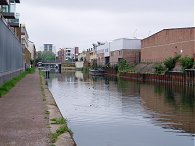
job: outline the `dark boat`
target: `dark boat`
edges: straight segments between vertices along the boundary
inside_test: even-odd
[[[105,75],[104,74],[105,71],[103,69],[99,68],[94,68],[96,69],[89,69],[89,73],[92,75],[97,76]]]

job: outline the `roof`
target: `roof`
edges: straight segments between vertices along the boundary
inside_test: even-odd
[[[147,37],[141,40],[143,40],[147,39],[157,34],[167,30],[171,30],[182,29],[195,29],[195,27],[187,27],[183,28],[172,28],[164,29],[153,34],[148,37]]]
[[[133,39],[127,38],[117,38],[119,39],[115,39],[112,41],[123,40],[140,40],[142,39],[134,38]]]

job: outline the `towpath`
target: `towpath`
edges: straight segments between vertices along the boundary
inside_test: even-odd
[[[0,99],[0,146],[49,146],[49,141],[48,136],[49,132],[48,123],[48,119],[45,118],[46,106],[43,100],[41,92],[39,76],[38,72],[28,75],[24,78],[7,94]]]

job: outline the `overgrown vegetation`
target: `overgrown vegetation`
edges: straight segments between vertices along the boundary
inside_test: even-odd
[[[155,68],[155,73],[159,75],[165,72],[166,68],[162,65],[164,64],[159,64],[161,63],[157,64],[156,64],[154,68]]]
[[[50,124],[66,124],[66,120],[63,118],[55,118],[51,119],[52,123]]]
[[[127,61],[123,59],[118,63],[117,68],[119,73],[120,72],[128,72],[133,71],[133,67],[129,65]]]
[[[31,74],[35,72],[35,68],[28,68],[30,69],[26,69],[26,71],[21,73],[16,77],[15,77],[12,79],[8,81],[1,86],[0,87],[0,97],[1,97],[9,92],[18,82],[28,74]]]
[[[164,62],[165,68],[166,66],[167,71],[172,71],[175,66],[176,62],[178,61],[181,56],[182,55],[178,55],[178,53],[175,57],[171,57],[167,58]]]
[[[61,126],[57,129],[55,133],[51,133],[50,135],[50,139],[52,143],[55,143],[60,135],[66,132],[70,132],[68,133],[72,134],[72,131],[68,128],[67,123],[67,121],[63,118],[55,118],[50,120],[53,122],[50,124],[60,124]]]
[[[181,65],[183,70],[187,69],[191,69],[193,67],[194,63],[194,59],[190,57],[186,57],[188,56],[184,57],[183,57],[179,59],[179,61]]]

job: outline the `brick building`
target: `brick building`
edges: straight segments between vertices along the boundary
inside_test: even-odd
[[[181,28],[165,29],[152,35],[147,38],[143,39],[141,42],[141,62],[161,62],[165,60],[166,58],[175,56],[176,54],[180,54],[183,56],[187,56],[195,58],[195,28],[193,27],[189,28]]]
[[[129,64],[136,64],[140,62],[140,49],[122,49],[120,50],[112,51],[110,54],[110,62],[113,64],[120,62],[121,58],[122,59],[126,60]]]
[[[60,49],[57,53],[58,57],[58,61],[61,62],[65,62],[65,50],[60,48]]]
[[[59,48],[61,49],[57,52],[58,58],[58,60],[61,62],[75,62],[73,61],[78,60],[79,48],[80,47],[76,47],[72,48]]]

